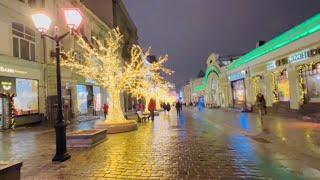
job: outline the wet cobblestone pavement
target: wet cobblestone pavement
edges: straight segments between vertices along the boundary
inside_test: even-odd
[[[63,163],[52,163],[51,159],[55,151],[54,133],[52,129],[30,128],[13,131],[0,132],[1,143],[0,152],[0,160],[22,160],[24,164],[22,170],[22,179],[320,179],[320,140],[320,125],[292,120],[273,117],[267,117],[263,127],[256,115],[218,110],[206,110],[202,112],[197,112],[192,109],[185,109],[182,117],[176,118],[174,111],[169,115],[161,114],[154,122],[142,123],[137,131],[119,134],[109,135],[106,141],[90,149],[70,150],[71,159]],[[90,127],[90,121],[74,127],[82,129]],[[261,129],[267,129],[263,134]]]

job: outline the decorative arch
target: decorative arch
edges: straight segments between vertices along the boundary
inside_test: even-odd
[[[218,67],[214,65],[213,66],[209,66],[206,71],[203,81],[201,85],[197,86],[194,88],[194,92],[198,92],[204,90],[208,82],[209,75],[212,73],[215,73],[219,78],[221,73]]]

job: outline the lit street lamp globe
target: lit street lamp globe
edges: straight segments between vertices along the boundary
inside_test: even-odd
[[[32,20],[37,30],[41,33],[46,33],[50,27],[52,21],[51,20],[47,15],[41,12],[39,12],[32,15]]]

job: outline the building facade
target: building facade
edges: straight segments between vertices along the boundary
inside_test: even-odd
[[[218,59],[219,57],[216,53],[212,53],[208,58],[206,62],[207,66],[207,70],[205,75],[205,79],[207,79],[207,82],[203,82],[203,85],[205,89],[205,103],[207,107],[211,107],[213,108],[217,107],[221,107],[222,104],[224,100],[224,96],[223,92],[221,88],[221,84],[220,80],[221,74],[220,67],[218,63]]]
[[[16,125],[22,125],[39,122],[46,122],[53,125],[55,121],[56,111],[56,78],[54,61],[55,49],[55,45],[53,41],[41,39],[40,35],[35,29],[31,19],[31,15],[35,10],[40,9],[44,10],[52,20],[51,30],[47,33],[54,34],[54,26],[59,26],[59,35],[69,30],[64,21],[62,8],[68,8],[75,7],[80,9],[83,17],[82,23],[78,30],[86,41],[95,47],[94,37],[103,42],[107,33],[113,26],[113,18],[110,23],[106,21],[111,18],[101,19],[79,0],[2,0],[0,3],[0,64],[0,78],[2,86],[0,92],[0,117],[0,128],[8,127],[5,120],[8,113],[8,93],[14,94],[13,102],[15,109],[15,117]],[[98,115],[101,111],[102,104],[107,103],[107,92],[93,81],[80,76],[68,69],[62,67],[61,71],[62,85],[63,107],[64,119],[69,120],[79,115]],[[63,41],[61,46],[62,52],[66,52],[72,48],[81,51],[76,45],[72,36],[68,36]],[[111,5],[114,1],[110,0]]]
[[[205,89],[205,95],[206,104],[217,104],[223,107],[227,107],[236,108],[244,110],[254,110],[257,94],[262,93],[266,100],[266,104],[269,112],[280,114],[296,115],[301,114],[305,115],[320,112],[320,25],[320,14],[317,14],[311,18],[278,36],[235,60],[231,63],[224,67],[217,66],[213,61],[218,57],[213,54],[208,57],[207,64],[207,70],[202,85],[197,87],[192,91],[200,91]],[[209,73],[216,68],[221,72],[216,74]]]
[[[228,79],[231,84],[231,88],[234,95],[234,104],[249,108],[255,104],[256,95],[260,92],[265,96],[267,105],[271,112],[280,113],[288,113],[292,114],[299,113],[306,114],[319,112],[319,100],[318,96],[320,96],[319,89],[319,67],[320,56],[319,52],[320,42],[320,14],[317,14],[299,25],[286,32],[264,44],[264,45],[253,50],[237,60],[230,65],[227,73]],[[257,58],[252,58],[254,56]]]
[[[183,91],[184,95],[183,93],[184,100],[186,104],[191,104],[192,102],[193,106],[197,101],[198,103],[199,98],[203,97],[204,99],[205,94],[205,90],[198,90],[200,91],[195,90],[195,87],[200,86],[202,83],[204,78],[196,78],[194,79],[190,79],[190,80],[187,84],[182,87]]]

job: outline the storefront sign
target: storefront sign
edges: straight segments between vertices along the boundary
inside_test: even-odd
[[[0,93],[5,93],[5,94],[9,93],[11,94],[16,92],[16,79],[12,77],[0,77]]]
[[[86,78],[85,83],[94,84],[95,84],[95,81],[90,79],[87,79]]]
[[[228,81],[233,81],[244,78],[246,73],[245,71],[242,71],[229,75],[228,79],[230,80]]]
[[[301,61],[309,58],[308,54],[309,50],[309,49],[305,50],[304,50],[297,53],[295,53],[289,56],[288,61],[289,59],[289,63],[293,63]]]
[[[3,66],[0,66],[0,72],[10,73],[15,74],[13,73],[26,74],[28,73],[25,71],[23,71],[11,68]]]
[[[272,62],[268,62],[267,65],[267,70],[269,70],[267,71],[272,70],[276,68],[276,62],[274,61],[270,61]]]
[[[293,63],[305,60],[311,57],[316,56],[320,54],[320,48],[316,48],[314,49],[310,49],[312,50],[308,49],[304,50],[297,53],[295,53],[289,56],[288,61],[289,59],[289,63]]]

